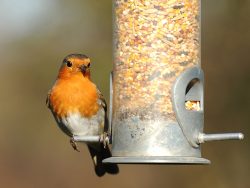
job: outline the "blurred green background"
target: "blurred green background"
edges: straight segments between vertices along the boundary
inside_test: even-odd
[[[69,53],[78,52],[84,53],[90,57],[93,63],[92,72],[93,78],[107,99],[109,95],[109,73],[112,69],[112,0],[83,0],[53,0],[0,0],[0,92],[0,187],[16,188],[45,187],[49,188],[56,187],[64,188],[73,187],[116,187],[123,188],[180,187],[193,188],[197,187],[208,188],[212,187],[219,188],[245,188],[250,187],[250,147],[249,140],[250,127],[250,1],[244,0],[216,0],[202,1],[202,64],[205,74],[205,133],[240,131],[245,134],[245,139],[241,141],[229,141],[205,143],[202,148],[203,157],[210,159],[213,164],[206,166],[181,166],[167,165],[163,166],[145,165],[120,165],[120,174],[116,176],[108,175],[102,178],[95,177],[90,158],[84,145],[80,147],[81,153],[74,152],[69,144],[69,140],[57,127],[53,118],[45,104],[45,100],[47,92],[54,82],[58,69],[63,58]]]

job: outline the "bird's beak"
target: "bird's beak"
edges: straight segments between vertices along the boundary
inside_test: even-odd
[[[83,65],[82,65],[79,67],[82,73],[85,74],[87,70],[87,66]]]

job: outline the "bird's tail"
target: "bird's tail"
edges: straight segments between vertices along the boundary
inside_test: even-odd
[[[92,158],[94,164],[95,170],[96,175],[100,177],[104,175],[106,173],[113,174],[117,174],[119,171],[118,165],[117,164],[107,163],[103,163],[102,160],[106,158],[111,157],[111,153],[109,148],[108,146],[104,147],[104,145],[99,143],[98,145],[96,144],[89,144],[87,145]]]

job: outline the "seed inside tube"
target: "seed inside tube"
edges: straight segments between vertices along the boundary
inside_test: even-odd
[[[187,110],[200,111],[201,109],[200,105],[200,101],[185,101],[185,107]]]
[[[114,100],[115,112],[114,117],[117,121],[121,121],[125,118],[139,117],[138,121],[163,119],[176,121],[171,99],[171,89],[177,77],[185,70],[190,67],[199,66],[200,58],[200,25],[199,21],[200,13],[200,0],[170,0],[166,1],[156,0],[114,0],[114,74]],[[185,101],[185,108],[188,110],[193,110],[197,111],[201,110],[200,101]]]

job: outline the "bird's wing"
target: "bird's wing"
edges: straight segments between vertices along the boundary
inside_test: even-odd
[[[102,106],[105,111],[106,114],[107,110],[107,105],[104,97],[98,88],[97,89],[98,97],[100,101],[100,105]]]
[[[46,100],[46,104],[48,108],[52,107],[50,105],[50,100],[51,90],[49,90],[47,94]]]
[[[104,97],[98,88],[97,87],[97,92],[99,100],[98,101],[100,106],[104,109],[105,113],[105,116],[104,129],[105,132],[108,132],[109,127],[107,126],[109,126],[107,114],[107,104]]]

